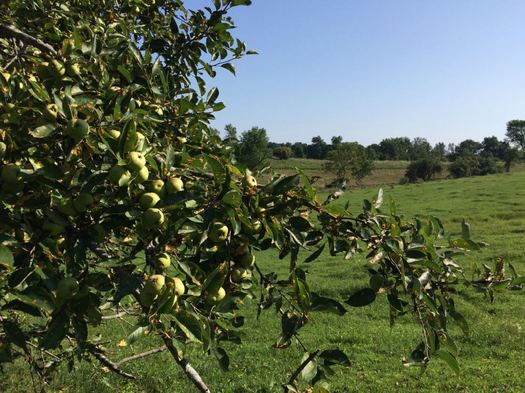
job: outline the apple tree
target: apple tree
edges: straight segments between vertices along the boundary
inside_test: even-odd
[[[462,280],[462,268],[453,260],[459,252],[480,247],[470,237],[467,223],[463,225],[463,237],[446,239],[441,221],[432,217],[405,223],[392,207],[382,211],[382,192],[375,201],[365,201],[360,215],[332,209],[328,201],[321,203],[307,177],[301,173],[287,177],[276,176],[262,186],[248,170],[235,162],[231,150],[209,126],[213,113],[224,108],[217,88],[207,86],[219,70],[236,73],[232,61],[251,53],[231,32],[235,25],[228,13],[232,7],[250,4],[250,0],[215,0],[202,9],[190,10],[182,0],[3,0],[0,22],[0,363],[25,360],[44,388],[58,364],[94,359],[125,378],[135,378],[111,360],[101,344],[112,337],[99,338],[90,333],[114,314],[128,312],[137,319],[129,341],[147,334],[156,336],[200,391],[210,391],[185,356],[185,345],[195,343],[226,367],[227,354],[221,345],[226,341],[241,342],[238,332],[243,322],[241,300],[247,296],[259,298],[259,310],[276,309],[283,328],[274,346],[283,349],[296,342],[298,331],[306,325],[312,312],[322,311],[345,315],[348,306],[310,291],[301,262],[312,262],[324,251],[350,259],[356,252],[367,252],[371,284],[345,300],[349,307],[362,307],[381,297],[389,303],[391,320],[409,313],[421,327],[421,341],[406,360],[407,365],[425,366],[432,357],[441,358],[457,369],[456,349],[446,327],[450,316],[466,328],[464,318],[454,309],[453,287]],[[295,392],[299,376],[314,385],[330,374],[330,366],[349,364],[346,355],[337,347],[309,351],[284,388]],[[255,262],[254,250],[278,249],[280,259],[289,261],[289,274],[281,279]]]

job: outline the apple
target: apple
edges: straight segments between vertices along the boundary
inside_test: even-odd
[[[3,166],[0,176],[4,182],[12,185],[16,185],[20,183],[20,168],[15,164],[10,163]]]
[[[165,194],[165,185],[163,180],[159,179],[156,179],[152,181],[150,185],[150,189],[151,191],[156,193],[161,197],[163,197]]]
[[[166,190],[169,194],[173,194],[184,190],[184,184],[181,178],[176,176],[170,178],[166,184]]]
[[[139,183],[139,184],[144,182],[148,180],[149,176],[149,171],[147,167],[145,166],[139,170],[135,178],[135,182]]]
[[[86,120],[78,119],[74,121],[69,121],[68,125],[66,129],[66,133],[77,143],[87,136],[90,130],[90,127]]]
[[[247,188],[253,188],[257,187],[257,181],[255,177],[247,174],[244,179],[244,183]]]
[[[146,159],[142,153],[135,151],[133,151],[128,153],[128,168],[132,170],[133,171],[138,171],[143,168],[146,164]]]
[[[164,223],[164,216],[163,212],[159,209],[155,208],[149,208],[143,213],[142,220],[143,223],[146,228],[151,228],[157,226],[158,226]]]
[[[208,293],[207,302],[209,304],[216,304],[222,300],[225,297],[226,293],[224,288],[222,287],[221,287],[214,293]]]
[[[43,229],[47,231],[52,235],[59,235],[65,232],[65,227],[64,225],[48,221],[45,221],[43,225]]]
[[[156,261],[157,267],[161,269],[162,270],[166,270],[171,264],[171,259],[168,253],[162,253],[157,257]]]
[[[249,275],[250,271],[246,269],[239,267],[235,267],[231,272],[231,276],[230,276],[232,281],[237,283],[240,282],[249,277]]]
[[[145,210],[153,207],[160,201],[160,197],[155,193],[151,192],[147,192],[147,193],[142,194],[140,198],[139,199],[139,203],[141,207],[141,208]]]
[[[241,257],[239,260],[240,265],[245,268],[249,268],[253,266],[255,262],[255,256],[249,252],[245,254],[241,256]]]
[[[112,139],[118,139],[120,137],[121,133],[120,131],[115,129],[112,129],[107,131],[107,135]]]
[[[126,186],[129,184],[131,177],[131,172],[127,169],[124,167],[118,165],[114,165],[109,172],[109,180],[114,184],[120,186],[118,187]]]
[[[169,278],[169,280],[174,286],[176,294],[179,296],[183,295],[185,292],[185,286],[182,280],[177,277],[172,277],[174,278]]]
[[[229,233],[229,229],[228,228],[224,223],[220,222],[214,222],[211,227],[209,234],[209,237],[213,242],[218,243],[225,241],[227,238]]]
[[[140,293],[140,299],[142,304],[147,307],[151,306],[155,297],[159,295],[162,291],[165,285],[165,276],[158,274],[156,274],[149,277],[146,282],[143,289]]]
[[[92,195],[88,193],[80,193],[73,201],[73,206],[76,211],[82,213],[87,211],[94,203],[94,199]]]
[[[59,281],[57,287],[56,296],[59,301],[64,301],[72,298],[79,290],[79,283],[75,278],[71,277],[65,277]]]
[[[73,202],[69,199],[63,199],[57,204],[56,208],[59,212],[69,217],[73,217],[77,215],[77,211],[75,210]]]
[[[262,227],[262,222],[258,219],[256,219],[256,220],[252,222],[252,227],[253,233],[259,233],[261,231]]]
[[[64,65],[59,61],[55,59],[54,58],[51,62],[54,68],[54,70],[58,76],[64,76],[66,71]]]
[[[0,159],[3,159],[5,156],[7,148],[7,146],[4,142],[0,142]]]
[[[58,108],[56,104],[47,104],[44,110],[44,116],[45,116],[47,120],[52,121],[56,121],[56,120],[58,113]]]

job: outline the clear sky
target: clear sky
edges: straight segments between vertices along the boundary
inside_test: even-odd
[[[357,141],[366,145],[394,136],[425,137],[431,142],[455,143],[468,138],[479,140],[491,134],[503,139],[507,120],[525,117],[525,0],[254,0],[251,7],[237,7],[233,15],[237,24],[236,35],[259,53],[236,62],[237,78],[224,71],[215,80],[227,108],[218,114],[214,126],[222,130],[225,124],[232,123],[241,131],[257,126],[266,128],[271,140],[277,142],[310,141],[313,136],[320,135],[328,142],[333,135],[341,135],[345,141]]]

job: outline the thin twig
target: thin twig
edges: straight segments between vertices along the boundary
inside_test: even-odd
[[[167,348],[164,344],[164,346],[141,353],[127,357],[121,360],[117,363],[115,363],[119,366],[120,366],[125,363],[143,358],[151,355],[165,351]]]
[[[305,361],[301,363],[301,364],[295,371],[290,378],[287,385],[284,386],[284,393],[288,393],[289,391],[287,387],[289,385],[294,385],[295,381],[306,366],[318,355],[319,351],[320,350],[316,350],[309,355]]]
[[[133,380],[137,378],[135,376],[124,371],[120,369],[118,364],[115,363],[108,358],[102,353],[97,350],[91,349],[90,351],[94,357],[110,370],[121,376],[125,378]]]
[[[50,45],[37,38],[34,37],[20,30],[13,26],[0,25],[0,36],[7,38],[14,38],[19,40],[25,43],[36,47],[55,56],[59,55],[54,48]]]

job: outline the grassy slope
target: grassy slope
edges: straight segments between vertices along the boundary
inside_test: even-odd
[[[380,298],[370,307],[352,309],[343,317],[314,313],[311,324],[300,334],[308,349],[338,347],[345,350],[352,362],[352,368],[338,371],[331,383],[334,392],[409,392],[421,390],[436,392],[525,392],[525,375],[522,368],[525,351],[525,291],[500,293],[492,304],[469,289],[465,289],[457,306],[470,323],[471,333],[469,337],[463,337],[457,326],[451,325],[460,351],[461,373],[458,377],[439,361],[434,361],[422,376],[415,370],[402,368],[400,360],[417,342],[418,331],[408,316],[390,330],[386,299]],[[464,257],[461,261],[468,271],[475,262],[491,264],[499,255],[513,263],[521,274],[525,274],[525,262],[523,256],[525,225],[525,171],[516,173],[456,180],[438,181],[417,185],[386,187],[385,194],[387,199],[391,196],[396,200],[398,211],[409,217],[421,212],[438,215],[449,230],[458,231],[463,216],[471,223],[474,238],[490,243],[490,247]],[[302,352],[295,346],[288,350],[275,350],[270,347],[279,334],[278,320],[270,310],[258,322],[249,317],[243,331],[247,338],[241,347],[229,347],[231,370],[228,374],[220,372],[214,359],[192,350],[188,355],[214,392],[282,392],[280,385],[301,360]],[[52,387],[65,392],[194,392],[166,353],[124,366],[139,376],[138,382],[123,384],[120,378],[100,371],[99,364],[82,364],[72,375],[62,370]],[[324,294],[345,299],[347,295],[368,282],[362,258],[349,261],[324,256],[308,266],[312,288]],[[9,392],[31,391],[31,382],[25,369],[12,366],[7,368],[9,376],[3,389]],[[286,272],[286,265],[272,253],[268,252],[258,255],[259,265],[266,271]],[[123,338],[133,329],[127,322],[115,321],[101,329],[117,340]],[[343,204],[348,198],[356,212],[364,197],[374,197],[376,188],[368,188],[349,193],[337,203]],[[110,347],[112,358],[121,358],[132,353],[132,348],[122,349]],[[255,302],[246,304],[248,316],[255,316]],[[150,338],[137,342],[133,350],[139,352]]]

